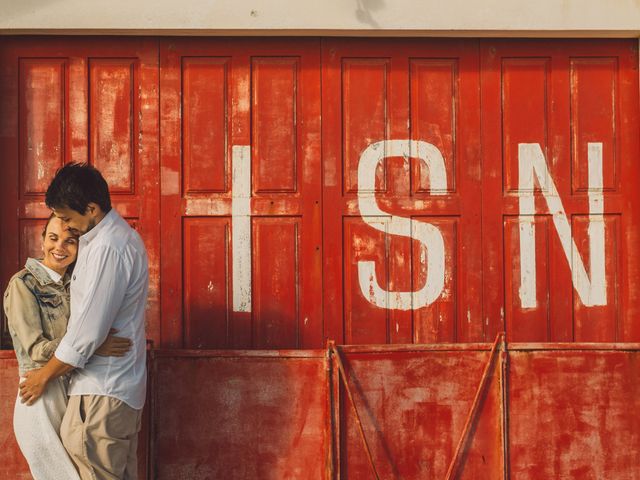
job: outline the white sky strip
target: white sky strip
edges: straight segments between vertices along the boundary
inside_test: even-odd
[[[252,275],[251,236],[251,210],[250,206],[251,194],[251,153],[250,146],[232,146],[232,260],[233,290],[233,310],[237,312],[251,312],[251,279]]]
[[[358,277],[360,289],[364,297],[371,303],[381,308],[404,310],[419,309],[434,302],[441,295],[444,284],[445,260],[444,240],[440,231],[435,225],[423,222],[413,221],[409,218],[389,214],[379,208],[375,196],[375,175],[378,164],[386,157],[404,157],[406,162],[411,158],[419,158],[426,164],[430,178],[430,189],[434,195],[445,194],[447,187],[447,180],[444,160],[439,150],[434,146],[423,141],[403,140],[392,140],[373,143],[361,154],[358,167],[358,203],[361,216],[368,225],[375,229],[386,233],[408,237],[419,241],[422,245],[420,259],[422,265],[427,265],[427,278],[424,285],[418,291],[387,291],[381,287],[375,272],[375,261],[358,261]]]
[[[533,308],[537,307],[535,232],[534,214],[535,216],[534,175],[538,181],[571,271],[573,284],[584,306],[606,305],[605,244],[603,191],[602,143],[588,143],[589,217],[589,255],[591,278],[587,275],[585,266],[572,236],[571,227],[555,185],[549,171],[540,144],[520,143],[518,147],[519,163],[519,197],[520,265],[521,283],[519,293],[522,308]]]

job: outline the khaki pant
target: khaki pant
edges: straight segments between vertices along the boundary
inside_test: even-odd
[[[62,441],[78,471],[82,480],[137,480],[137,437],[140,430],[142,410],[135,410],[123,402],[113,397],[93,395],[75,395],[70,397],[60,430]]]

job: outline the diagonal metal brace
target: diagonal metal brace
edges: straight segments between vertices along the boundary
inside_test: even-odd
[[[367,454],[368,460],[376,480],[380,480],[371,452],[362,424],[350,387],[342,359],[342,355],[338,346],[337,347],[333,341],[329,341],[328,347],[331,353],[335,356],[337,365],[339,370],[339,377],[341,378],[354,412],[360,436],[363,442]]]
[[[488,383],[490,372],[498,353],[505,350],[505,333],[500,331],[497,335],[492,347],[489,358],[486,365],[475,395],[474,399],[462,432],[445,478],[445,480],[453,480],[460,466],[461,456],[464,446],[468,438],[471,426],[478,413],[479,409],[480,399]],[[504,403],[504,393],[502,387],[500,390],[501,403]],[[502,385],[502,368],[499,374]],[[503,446],[503,454],[504,452],[504,444]]]

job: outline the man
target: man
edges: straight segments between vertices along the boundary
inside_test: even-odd
[[[43,368],[31,372],[20,386],[20,393],[23,403],[31,404],[42,394],[48,382],[73,370],[69,391],[70,398],[61,428],[61,438],[83,480],[137,479],[137,441],[146,389],[146,343],[144,325],[144,314],[148,290],[148,266],[146,252],[141,238],[111,206],[107,183],[98,170],[88,164],[69,164],[58,170],[46,193],[45,202],[72,232],[79,235],[79,251],[71,282],[71,312],[66,333],[52,358]],[[93,356],[111,329],[117,329],[118,335],[132,340],[131,348],[123,358]]]

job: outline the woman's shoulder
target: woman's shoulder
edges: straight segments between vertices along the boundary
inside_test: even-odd
[[[33,283],[35,279],[33,275],[27,268],[23,268],[12,276],[8,283],[6,288],[5,295],[6,296],[13,286],[17,286],[19,288],[25,286],[31,290],[33,289]]]
[[[10,283],[18,281],[25,282],[25,280],[28,280],[33,277],[33,274],[26,268],[22,268],[22,269],[15,273],[11,278],[9,282],[9,285]]]

